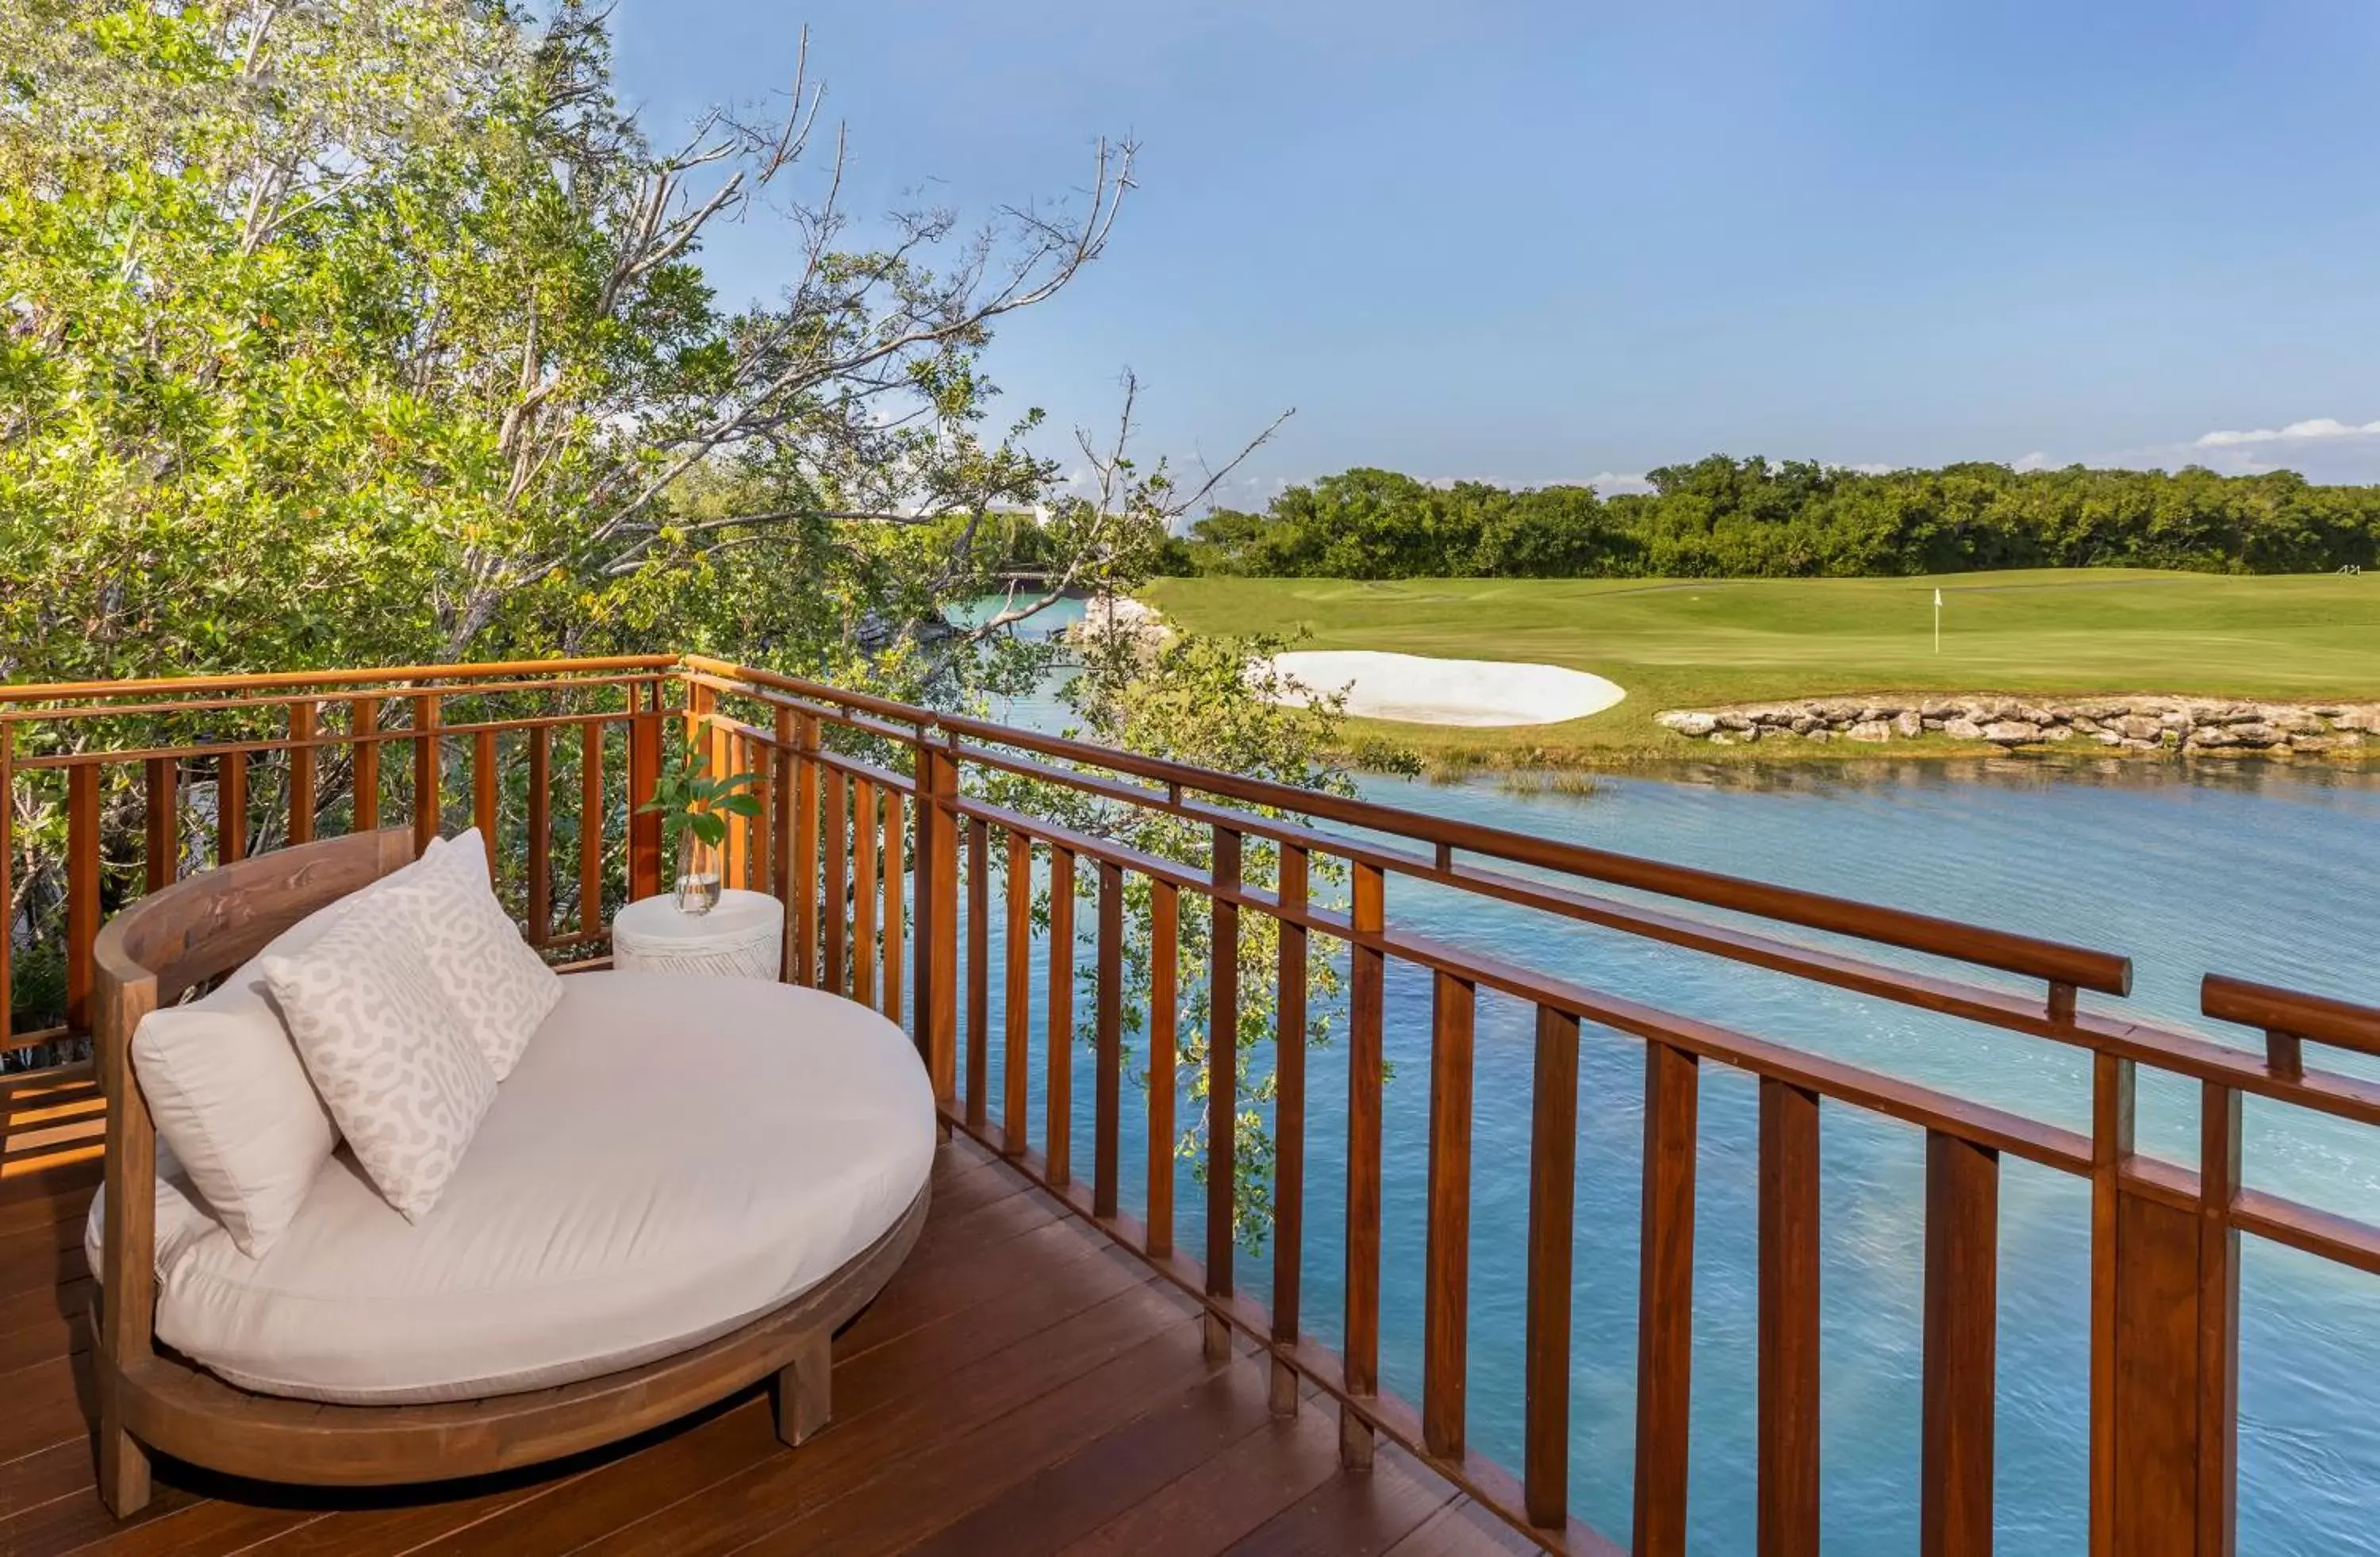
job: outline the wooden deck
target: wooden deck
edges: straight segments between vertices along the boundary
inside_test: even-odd
[[[1190,1303],[980,1148],[960,1140],[942,1149],[930,1222],[905,1269],[835,1344],[834,1424],[798,1452],[781,1447],[757,1390],[634,1444],[527,1474],[395,1494],[338,1494],[232,1481],[162,1462],[152,1507],[119,1527],[93,1491],[82,1222],[99,1168],[93,1154],[54,1142],[10,1155],[0,1186],[0,1554],[186,1553],[594,1552],[685,1557],[722,1551],[1020,1553],[1448,1553],[1529,1550],[1528,1544],[1414,1460],[1384,1445],[1373,1473],[1349,1477],[1337,1466],[1335,1410],[1311,1399],[1294,1418],[1268,1413],[1266,1372],[1246,1356],[1209,1366]]]

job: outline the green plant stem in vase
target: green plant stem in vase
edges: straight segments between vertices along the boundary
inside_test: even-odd
[[[664,855],[676,857],[674,901],[682,912],[706,914],[720,902],[724,883],[723,846],[728,835],[729,817],[756,818],[760,814],[759,800],[749,790],[757,776],[749,771],[715,778],[710,775],[708,756],[691,747],[676,768],[661,775],[651,798],[638,809],[659,814],[662,821]]]

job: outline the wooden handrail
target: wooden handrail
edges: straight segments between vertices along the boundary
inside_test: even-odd
[[[2243,1183],[2240,1121],[2244,1097],[2380,1125],[2380,1081],[2305,1066],[2304,1043],[2380,1054],[2380,1008],[2208,974],[2202,1013],[2265,1032],[2266,1052],[2076,1004],[2076,992],[2127,993],[2132,967],[2122,955],[1311,792],[934,711],[704,657],[625,657],[0,688],[0,789],[38,783],[63,801],[62,918],[72,1038],[91,1022],[93,941],[117,904],[273,841],[393,825],[407,839],[476,821],[548,955],[585,953],[619,899],[661,891],[660,818],[638,810],[680,741],[758,773],[763,814],[731,830],[731,880],[786,900],[784,977],[861,1000],[912,1026],[947,1125],[984,1141],[1197,1303],[1215,1356],[1240,1339],[1268,1360],[1274,1410],[1293,1413],[1317,1392],[1337,1404],[1342,1462],[1366,1466],[1386,1435],[1549,1551],[1613,1551],[1570,1508],[1572,1230],[1578,1205],[1578,1087],[1586,1042],[1641,1044],[1645,1081],[1633,1516],[1637,1551],[1682,1551],[1690,1451],[1698,1100],[1712,1066],[1754,1078],[1758,1091],[1757,1526],[1763,1552],[1814,1551],[1817,1543],[1821,1130],[1828,1111],[1851,1110],[1922,1132],[1925,1144],[1922,1550],[1974,1551],[1991,1531],[1999,1162],[2009,1155],[2088,1182],[2092,1194],[2091,1550],[2127,1551],[2222,1551],[2231,1523],[2240,1235],[2380,1274],[2380,1227]],[[1406,882],[2091,1053],[2093,1121],[2083,1132],[1654,1004],[1400,924],[1390,898]],[[1337,1354],[1306,1332],[1306,1173],[1313,1121],[1302,1044],[1276,1045],[1269,1293],[1243,1291],[1234,1277],[1242,1095],[1230,1037],[1256,991],[1232,948],[1267,925],[1278,930],[1274,1037],[1302,1032],[1315,961],[1347,958],[1344,1139],[1344,1275]],[[1529,1125],[1522,1452],[1517,1478],[1473,1449],[1468,1314],[1489,1298],[1469,1261],[1476,1107],[1524,1106]],[[1429,993],[1427,1116],[1418,1406],[1382,1389],[1383,1051],[1391,964],[1424,976]],[[1185,911],[1206,916],[1208,1049],[1203,1248],[1175,1247],[1181,933]],[[987,774],[1058,786],[1106,811],[1166,817],[1205,838],[1203,864],[1165,858],[986,796]],[[1523,1001],[1536,1018],[1530,1097],[1474,1099],[1480,997]],[[2135,1150],[2132,1101],[2142,1067],[2196,1086],[2203,1126],[2195,1162],[2170,1162]],[[104,715],[224,716],[235,739],[112,749],[40,744],[44,721],[90,729]],[[2027,991],[1788,939],[1778,927],[1837,935],[2040,981]],[[1138,1049],[1148,1072],[1146,1167],[1122,1162],[1125,1056]],[[1725,923],[1601,892],[1597,883],[1752,918]],[[1088,1139],[1076,1138],[1076,1034],[1089,1046]],[[1146,935],[1146,982],[1126,976],[1126,945]],[[0,805],[0,893],[17,858]],[[1318,890],[1325,868],[1344,872],[1345,902]],[[502,782],[508,763],[527,768],[527,801]],[[212,826],[186,797],[213,785]],[[993,987],[1005,989],[1004,1030],[991,1033]],[[1048,1108],[1026,1117],[1035,1064]],[[585,687],[605,706],[554,709]],[[1146,1047],[1126,1027],[1137,998]]]
[[[2303,1041],[2318,1041],[2366,1054],[2380,1054],[2380,1008],[2209,973],[2202,980],[2201,1008],[2210,1017],[2265,1028],[2267,1036],[2267,1065],[2276,1075],[2290,1081],[2304,1078]]]
[[[720,677],[871,712],[885,719],[1155,781],[1165,785],[1311,817],[1688,901],[2115,995],[2130,993],[2131,959],[2070,944],[1524,834],[1147,756],[1077,739],[1044,735],[691,656],[687,664]]]
[[[0,684],[0,704],[103,699],[176,691],[194,694],[213,691],[322,687],[353,687],[378,684],[473,681],[485,678],[562,673],[668,672],[682,663],[676,655],[620,656],[506,662],[461,662],[372,669],[347,669],[42,684]],[[441,688],[460,691],[468,687]]]

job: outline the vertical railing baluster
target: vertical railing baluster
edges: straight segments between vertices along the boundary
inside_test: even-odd
[[[350,699],[348,730],[351,739],[351,832],[370,833],[379,828],[380,800],[381,744],[375,737],[379,728],[380,699],[367,696]]]
[[[2094,1557],[2173,1552],[2191,1557],[2228,1557],[2235,1540],[2239,1317],[2238,1233],[2231,1221],[2240,1181],[2240,1093],[2211,1080],[2202,1084],[2200,1180],[2195,1199],[2179,1200],[2141,1182],[2132,1162],[2133,1065],[2101,1054],[2095,1064],[2093,1269],[2094,1293],[2091,1535]],[[1982,1400],[1969,1405],[1970,1414],[1989,1409],[1991,1333],[1986,1328],[1970,1341],[1980,1356],[1961,1375]],[[1971,1263],[1989,1258],[1989,1226],[1980,1210],[1969,1210]],[[1980,1417],[1984,1446],[1963,1445],[1976,1466],[1988,1469],[1990,1418]],[[1997,1179],[1975,1167],[1969,1200],[1986,1203]],[[1929,1223],[1928,1380],[1933,1379],[1933,1241]],[[1986,1532],[1991,1511],[1986,1483],[1980,1507],[1966,1510],[1974,1532]],[[1989,1313],[1967,1320],[1988,1325]]]
[[[771,862],[771,888],[783,906],[783,937],[779,976],[783,982],[807,983],[796,902],[808,893],[808,879],[796,866],[798,820],[796,735],[792,709],[778,703],[773,710],[775,746],[771,757],[774,767],[772,848]]]
[[[173,883],[179,875],[179,765],[174,757],[149,758],[145,766],[144,810],[145,833],[144,889],[152,892]]]
[[[1992,1550],[1998,1164],[1998,1151],[1940,1131],[1927,1132],[1922,1401],[1921,1550],[1925,1557],[1980,1557]]]
[[[716,692],[712,687],[689,679],[686,684],[685,701],[680,716],[682,742],[686,760],[689,767],[700,761],[708,776],[717,778],[725,776],[725,771],[719,765],[719,754],[709,721],[716,703]]]
[[[1123,977],[1123,876],[1120,865],[1101,859],[1099,863],[1097,916],[1094,1215],[1110,1219],[1118,1215],[1119,1198]]]
[[[1300,1337],[1304,1181],[1305,1151],[1308,931],[1292,917],[1306,910],[1309,892],[1309,855],[1305,847],[1285,843],[1279,845],[1277,897],[1282,910],[1279,929],[1275,1031],[1274,1191],[1272,1338],[1279,1345],[1295,1346]],[[1299,1408],[1300,1382],[1295,1371],[1277,1357],[1272,1364],[1269,1405],[1275,1415],[1293,1415]]]
[[[972,820],[967,826],[967,1038],[965,1119],[970,1129],[982,1130],[988,1122],[989,1013],[989,823],[979,818]]]
[[[603,723],[591,720],[580,726],[580,800],[577,821],[578,906],[577,932],[583,940],[598,936],[603,924],[602,891],[605,824],[603,773]]]
[[[851,888],[852,947],[851,999],[874,1008],[877,1004],[877,911],[878,907],[877,855],[879,818],[877,785],[868,779],[854,779],[852,793],[852,884]]]
[[[314,838],[318,765],[315,746],[317,705],[303,701],[290,704],[287,716],[289,736],[287,837],[292,845],[310,842]]]
[[[939,1107],[954,1113],[957,1107],[958,1037],[959,882],[961,837],[959,757],[955,743],[933,744],[921,727],[917,739],[918,799],[914,824],[917,856],[916,972],[919,982],[916,1005],[918,1030]]]
[[[1208,1164],[1206,1210],[1206,1290],[1210,1298],[1228,1298],[1234,1291],[1236,1187],[1237,1073],[1239,1028],[1239,920],[1236,895],[1242,884],[1243,834],[1219,825],[1213,830],[1210,910],[1210,987],[1208,1037]],[[1210,1308],[1204,1318],[1204,1347],[1208,1357],[1220,1360],[1230,1356],[1230,1327]]]
[[[748,820],[748,845],[739,884],[746,889],[766,894],[773,891],[771,831],[777,809],[775,797],[777,756],[775,748],[748,736],[742,738],[746,765],[754,774],[753,794],[759,813]]]
[[[820,970],[820,812],[821,772],[816,759],[819,748],[819,726],[816,715],[802,712],[795,719],[795,835],[792,862],[794,885],[790,893],[794,926],[794,960],[789,975],[797,985],[813,986],[822,981]]]
[[[1382,1031],[1385,997],[1385,954],[1359,938],[1382,932],[1385,922],[1385,878],[1379,867],[1359,861],[1353,868],[1351,915],[1351,987],[1349,1015],[1348,1149],[1342,1368],[1345,1387],[1352,1395],[1369,1396],[1378,1393],[1380,1291]],[[1375,1435],[1370,1424],[1342,1405],[1341,1416],[1341,1459],[1346,1468],[1364,1471],[1374,1464]]]
[[[881,880],[882,999],[879,1009],[897,1026],[903,1020],[905,919],[904,880],[905,874],[904,802],[901,792],[887,787],[881,794],[883,815],[880,858]],[[920,1027],[921,1050],[925,1028]]]
[[[1819,1096],[1781,1079],[1764,1077],[1759,1083],[1757,1393],[1757,1516],[1759,1557],[1816,1557],[1819,1549],[1820,1216]]]
[[[627,811],[628,896],[634,901],[661,892],[664,867],[661,858],[662,830],[661,814],[641,809],[652,798],[660,778],[662,754],[662,685],[656,681],[648,685],[641,698],[642,709],[632,717],[629,753]],[[640,699],[632,687],[631,708],[636,709]]]
[[[2241,1092],[2209,1081],[2202,1087],[2201,1210],[2197,1305],[2196,1551],[2192,1557],[2230,1557],[2236,1539],[2237,1437],[2239,1388],[2240,1283],[2239,1233],[2230,1221],[2233,1203],[2241,1186],[2242,1144]]]
[[[249,825],[248,754],[241,750],[225,750],[217,756],[217,864],[229,864],[247,858]]]
[[[528,731],[527,826],[528,846],[526,913],[530,944],[542,948],[552,936],[551,780],[551,727],[540,724]]]
[[[1470,1204],[1475,987],[1469,981],[1441,970],[1435,978],[1430,1089],[1425,1291],[1424,1441],[1432,1454],[1459,1458],[1465,1442]]]
[[[441,750],[437,731],[441,722],[441,699],[436,693],[422,693],[411,698],[414,734],[411,742],[413,757],[412,821],[417,851],[424,850],[441,832]]]
[[[1156,1259],[1170,1259],[1174,1249],[1174,1187],[1177,1138],[1178,1054],[1177,1051],[1179,888],[1172,882],[1153,880],[1150,919],[1148,1040],[1148,1252]]]
[[[1073,1020],[1075,856],[1069,850],[1053,845],[1050,848],[1045,1101],[1045,1168],[1049,1184],[1063,1186],[1071,1182],[1071,1137]]]
[[[15,724],[0,720],[0,904],[13,904],[15,785],[16,772]],[[13,927],[0,927],[0,1040],[10,1037],[14,1030],[13,1012],[14,942]],[[152,785],[151,796],[152,804],[156,791]],[[154,864],[151,868],[153,882]]]
[[[821,904],[823,925],[822,987],[838,995],[849,993],[846,973],[847,911],[846,861],[847,858],[846,816],[849,791],[847,776],[839,770],[826,769],[820,774],[823,795]]]
[[[726,817],[727,835],[722,863],[722,884],[749,889],[753,855],[754,820],[731,813]],[[739,733],[722,728],[714,731],[715,748],[721,754],[715,763],[713,772],[723,777],[753,772],[749,741]]]
[[[67,824],[66,989],[67,1020],[70,1031],[79,1034],[91,1031],[90,1002],[93,984],[93,943],[100,926],[101,890],[100,769],[95,761],[81,761],[67,769]]]
[[[2093,1557],[2117,1557],[2115,1490],[2122,1471],[2116,1452],[2121,1397],[2118,1374],[2120,1278],[2119,1238],[2124,1198],[2121,1174],[2135,1148],[2135,1071],[2133,1061],[2099,1052],[2094,1055],[2093,1110],[2091,1345],[2089,1457],[2089,1550]]]
[[[1027,1137],[1031,909],[1032,889],[1032,845],[1027,835],[1011,829],[1007,833],[1007,854],[1004,951],[1004,1017],[1002,1152],[1010,1158],[1022,1157]]]
[[[480,833],[492,880],[495,878],[498,858],[499,752],[496,730],[483,728],[475,734],[473,751],[473,824]]]
[[[1694,1226],[1698,1071],[1695,1055],[1658,1041],[1647,1042],[1638,1322],[1637,1425],[1635,1439],[1633,1548],[1636,1557],[1682,1557],[1686,1541],[1687,1472],[1689,1457]]]
[[[1531,1523],[1544,1528],[1562,1529],[1568,1518],[1572,1259],[1580,1025],[1576,1016],[1541,1005],[1536,1018],[1528,1208],[1524,1414],[1524,1507]]]

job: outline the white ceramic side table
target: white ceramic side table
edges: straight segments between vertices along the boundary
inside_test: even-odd
[[[769,894],[729,888],[710,913],[698,915],[682,912],[669,893],[629,903],[617,913],[612,926],[614,967],[774,979],[780,976],[783,953],[783,906]]]

